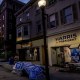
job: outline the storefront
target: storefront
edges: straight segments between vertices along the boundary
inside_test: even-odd
[[[36,61],[41,64],[44,64],[44,57],[43,53],[44,55],[43,46],[43,39],[38,39],[40,40],[36,40],[32,41],[33,52],[34,54],[34,60],[37,59]],[[37,54],[36,55],[36,53],[37,53]]]
[[[16,45],[16,52],[19,56],[19,60],[23,61],[26,60],[31,60],[30,53],[31,53],[31,49],[32,43],[30,42],[26,42],[28,43],[20,43]],[[27,58],[26,59],[26,57],[27,57]]]
[[[21,44],[17,44],[16,47],[16,51],[19,55],[20,60],[33,61],[37,62],[41,64],[43,64],[44,59],[43,61],[44,58],[43,53],[44,55],[43,50],[43,39],[38,39],[40,40],[35,40],[27,43]]]
[[[79,51],[78,47],[80,43],[80,32],[78,29],[77,31],[73,31],[60,34],[52,36],[49,36],[48,39],[48,48],[49,58],[49,62],[50,66],[55,65],[60,65],[61,63],[68,62],[78,62],[79,60]]]

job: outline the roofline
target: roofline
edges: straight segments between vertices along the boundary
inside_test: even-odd
[[[30,0],[27,4],[23,6],[20,10],[15,13],[15,16],[19,15],[22,11],[26,11],[24,10],[33,4],[33,3],[37,1],[38,0]]]
[[[22,2],[17,0],[13,0],[13,2],[20,3],[18,4],[24,5],[26,4]],[[1,7],[2,5],[5,1],[6,0],[4,0],[3,0],[0,5]]]

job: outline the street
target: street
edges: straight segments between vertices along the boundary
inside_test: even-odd
[[[59,72],[58,69],[51,67],[50,70],[50,77],[51,79],[49,80],[80,80],[80,73],[76,73],[66,72]]]
[[[61,72],[57,71],[59,70],[59,67],[49,67],[50,73],[50,80],[80,80],[80,73],[76,73],[66,72]],[[0,67],[0,80],[28,80],[27,77],[21,77],[16,74],[13,74],[11,71],[4,68]],[[6,67],[10,66],[6,63],[0,63],[5,65],[4,67],[8,68]],[[7,64],[8,65],[6,65],[6,64]]]
[[[25,77],[20,77],[15,74],[11,73],[11,72],[4,69],[5,68],[0,67],[0,80],[27,80],[27,78]]]

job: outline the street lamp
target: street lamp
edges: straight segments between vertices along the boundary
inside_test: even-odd
[[[40,0],[38,1],[38,5],[41,9],[42,13],[42,21],[43,33],[44,46],[44,50],[45,58],[45,68],[46,76],[46,80],[50,80],[49,74],[49,70],[48,65],[49,67],[48,56],[47,45],[46,36],[46,32],[45,19],[45,14],[44,10],[46,5],[46,0]]]

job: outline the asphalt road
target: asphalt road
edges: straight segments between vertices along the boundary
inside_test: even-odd
[[[76,73],[68,72],[60,72],[56,69],[52,68],[50,70],[50,77],[51,79],[49,80],[80,80],[80,73]]]
[[[18,75],[11,73],[13,72],[8,71],[1,67],[0,68],[0,80],[29,80],[25,77],[19,77]]]

